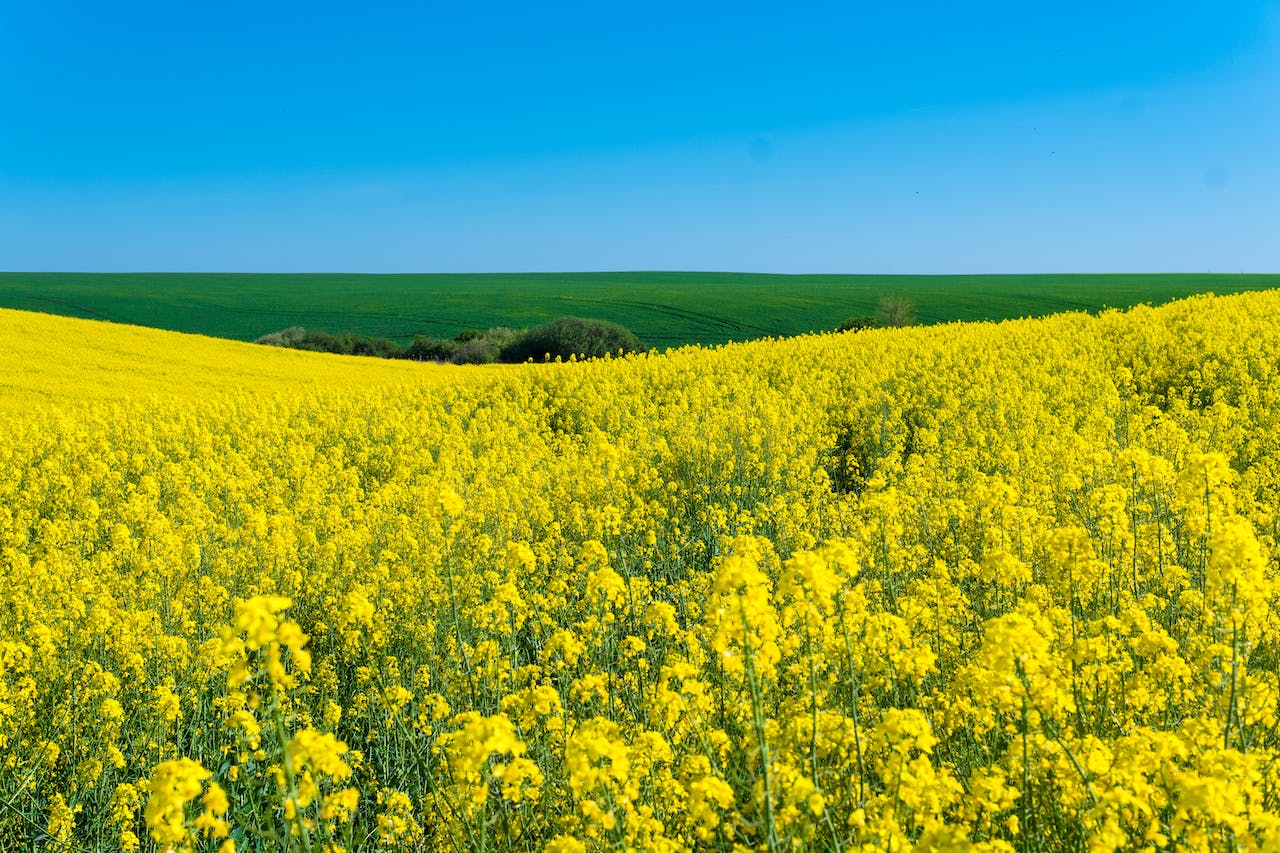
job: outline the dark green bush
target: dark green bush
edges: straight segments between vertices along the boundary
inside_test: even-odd
[[[404,357],[420,361],[448,361],[453,355],[459,346],[457,342],[447,339],[418,335],[406,350]]]
[[[264,335],[257,339],[256,343],[267,345],[287,347],[296,347],[299,342],[306,337],[306,329],[301,326],[292,326],[280,331]]]
[[[533,328],[504,348],[501,354],[502,360],[510,362],[541,361],[547,358],[597,358],[621,352],[642,352],[645,348],[634,334],[618,324],[600,320],[566,317]]]
[[[508,327],[497,327],[488,330],[459,344],[449,360],[457,364],[486,364],[493,363],[501,359],[503,351],[520,337],[521,335]]]
[[[403,349],[393,341],[385,338],[368,338],[349,332],[336,335],[314,331],[308,333],[298,344],[299,348],[338,354],[391,358],[399,357],[403,353]]]
[[[341,337],[342,342],[345,352],[354,355],[385,358],[397,358],[403,354],[404,349],[393,341],[385,338],[367,338],[349,333]]]
[[[349,355],[359,355],[388,358],[404,357],[405,349],[387,338],[369,338],[350,332],[335,335],[315,330],[307,330],[298,325],[278,332],[265,335],[258,339],[258,343],[312,351]]]
[[[312,330],[294,345],[297,348],[306,350],[339,354],[350,354],[340,337],[325,332]]]
[[[875,318],[868,316],[856,316],[848,319],[841,323],[837,330],[838,332],[859,331],[867,329],[876,328],[878,324]]]
[[[449,361],[455,364],[491,364],[498,360],[501,351],[497,346],[483,338],[473,338],[459,345],[450,358]]]

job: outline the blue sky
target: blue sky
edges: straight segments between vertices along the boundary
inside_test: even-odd
[[[992,2],[527,4],[269,2],[161,3],[0,0],[0,269],[422,272],[645,269],[898,273],[1100,271],[1280,271],[1280,2]]]

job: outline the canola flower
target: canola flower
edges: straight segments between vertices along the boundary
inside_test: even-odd
[[[1280,850],[1280,294],[1256,294],[1085,316],[803,337],[595,362],[449,371],[268,350],[143,330],[0,311],[8,342],[0,406],[0,849],[176,851],[515,850],[1241,850]],[[47,341],[79,338],[84,352],[51,360]]]

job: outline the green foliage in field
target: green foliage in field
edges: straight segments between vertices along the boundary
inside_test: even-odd
[[[536,327],[515,339],[503,352],[503,360],[517,362],[531,359],[535,361],[559,358],[566,360],[573,356],[599,358],[611,354],[643,351],[644,347],[635,334],[615,323],[567,316]]]
[[[449,339],[465,329],[529,328],[568,314],[587,315],[620,323],[652,347],[721,342],[833,329],[847,318],[876,315],[883,297],[909,299],[919,323],[1004,318],[1162,302],[1201,292],[1229,293],[1280,287],[1280,275],[1176,274],[1147,275],[893,276],[795,275],[669,272],[375,275],[335,274],[138,274],[0,273],[0,306],[107,320],[251,341],[289,326],[347,330],[369,337],[383,337],[408,345],[417,335]]]
[[[575,358],[597,358],[645,351],[645,347],[633,333],[618,324],[602,320],[565,317],[525,330],[498,327],[486,330],[468,329],[449,339],[418,335],[407,348],[385,338],[371,338],[349,332],[336,335],[295,326],[261,336],[256,342],[260,344],[336,354],[468,364],[512,363]]]

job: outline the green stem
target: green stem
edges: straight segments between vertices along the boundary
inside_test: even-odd
[[[310,853],[312,849],[309,830],[302,819],[296,799],[297,795],[296,778],[288,752],[282,712],[280,708],[277,692],[273,686],[272,693],[272,718],[274,730],[281,748],[282,764],[286,779],[288,800],[293,801],[293,815],[292,822],[298,830],[304,849]]]
[[[743,644],[745,669],[752,703],[753,719],[762,767],[762,775],[766,822],[766,842],[771,853],[779,849],[772,797],[771,759],[768,746],[761,687],[755,669],[753,656],[749,638],[750,628],[744,605],[740,603],[744,631]]]

